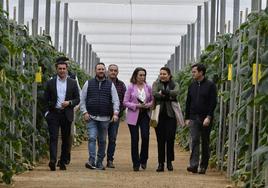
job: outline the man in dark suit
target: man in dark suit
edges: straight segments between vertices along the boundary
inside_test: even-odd
[[[59,128],[61,128],[62,139],[61,154],[59,164],[60,170],[67,170],[65,165],[68,158],[68,153],[70,145],[69,138],[70,136],[71,126],[74,116],[74,112],[73,108],[78,105],[80,101],[79,90],[76,81],[72,79],[67,76],[68,70],[68,65],[66,60],[65,62],[62,58],[58,58],[56,62],[56,66],[57,76],[46,83],[44,95],[45,109],[45,118],[47,122],[48,126],[49,133],[50,139],[49,145],[50,155],[50,159],[49,166],[51,171],[56,171],[57,153],[57,147]]]

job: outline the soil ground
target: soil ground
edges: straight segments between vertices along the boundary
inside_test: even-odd
[[[173,163],[174,171],[170,172],[165,169],[165,172],[158,173],[155,171],[157,166],[157,144],[154,130],[151,129],[150,139],[149,158],[146,170],[141,170],[138,172],[133,172],[130,151],[130,136],[128,128],[125,123],[121,123],[118,135],[117,145],[114,163],[116,167],[115,169],[97,170],[90,170],[84,167],[84,165],[88,158],[87,142],[84,142],[81,146],[73,148],[72,155],[72,160],[66,171],[62,171],[58,170],[54,172],[49,171],[46,161],[38,165],[34,170],[18,175],[14,176],[14,183],[11,187],[20,188],[82,188],[86,187],[95,188],[99,187],[109,188],[114,187],[121,188],[125,187],[138,188],[142,187],[151,188],[199,188],[223,188],[231,183],[220,173],[213,170],[208,170],[206,175],[193,174],[186,171],[190,153],[182,151],[176,144],[175,152],[176,152],[175,160]],[[106,165],[106,160],[104,160],[104,164]]]

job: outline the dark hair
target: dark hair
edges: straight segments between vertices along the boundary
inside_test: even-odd
[[[58,57],[56,60],[56,65],[55,63],[56,68],[59,64],[66,64],[64,65],[68,66],[67,60],[68,62],[69,60],[70,59],[64,56],[60,56],[62,57]]]
[[[137,78],[136,80],[139,71],[144,71],[145,73],[145,78],[147,73],[145,69],[141,67],[137,67],[134,71],[131,77],[130,81],[132,84],[136,84],[137,82]]]
[[[193,65],[192,66],[191,68],[197,67],[198,72],[202,71],[204,76],[206,73],[206,68],[204,64],[198,63]]]
[[[95,66],[95,71],[97,67],[99,65],[103,65],[105,68],[105,64],[101,62],[97,63]]]
[[[170,81],[172,78],[171,70],[167,67],[162,67],[161,66],[160,71],[163,70],[167,72],[168,74],[169,76],[170,74]]]

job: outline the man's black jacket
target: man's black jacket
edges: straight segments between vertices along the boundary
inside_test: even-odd
[[[213,117],[213,113],[217,103],[217,96],[216,85],[212,82],[204,78],[201,82],[195,81],[192,82],[188,89],[187,99],[186,102],[186,110],[185,119],[195,119],[197,115],[201,118],[205,118],[207,116]]]

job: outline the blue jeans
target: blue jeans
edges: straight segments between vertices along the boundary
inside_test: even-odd
[[[88,139],[88,145],[89,157],[89,161],[94,164],[95,164],[95,162],[99,163],[103,163],[102,162],[105,156],[106,142],[107,133],[108,129],[109,121],[96,121],[91,119],[88,123],[87,125]],[[98,144],[98,149],[97,158],[97,162],[96,159],[96,141]],[[97,141],[98,138],[98,143]]]
[[[118,132],[119,124],[120,120],[117,120],[119,121],[109,123],[108,132],[108,139],[107,156],[107,161],[112,161],[114,160],[114,156],[116,144],[116,140]]]

